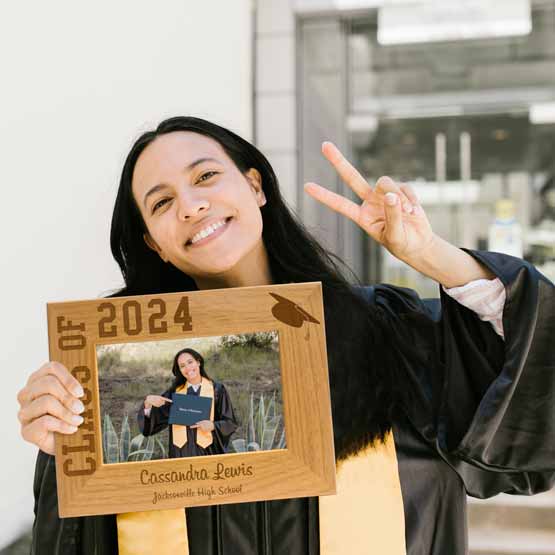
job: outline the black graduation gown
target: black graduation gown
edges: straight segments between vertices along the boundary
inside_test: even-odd
[[[413,400],[393,426],[405,517],[405,535],[408,555],[464,555],[467,551],[466,494],[484,498],[502,492],[528,495],[550,489],[555,481],[555,352],[551,345],[555,334],[555,286],[528,263],[506,255],[479,251],[467,251],[486,264],[504,283],[507,297],[503,315],[504,342],[490,326],[442,291],[440,300],[423,301],[411,290],[385,285],[367,287],[361,292],[374,304],[390,315],[397,330],[418,352],[417,361],[400,353],[406,378],[413,388]],[[191,555],[319,555],[318,498],[303,498],[186,509]],[[117,531],[115,515],[58,519],[53,458],[39,451],[35,477],[35,526],[32,553],[56,554],[111,555],[117,553]]]
[[[224,385],[214,380],[214,419],[213,442],[206,449],[196,444],[197,428],[187,427],[187,442],[180,448],[173,444],[173,426],[169,430],[169,457],[173,458],[220,454],[227,452],[228,444],[232,435],[238,427],[230,398]],[[152,407],[149,417],[145,416],[143,404],[138,410],[137,417],[139,428],[142,434],[146,436],[155,434],[167,428],[171,404],[167,403],[160,407]],[[169,389],[160,394],[164,397],[171,398],[172,391]],[[192,390],[186,394],[197,395],[201,392]]]

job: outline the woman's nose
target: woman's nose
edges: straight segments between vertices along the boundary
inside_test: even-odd
[[[178,206],[177,215],[179,220],[187,220],[207,210],[210,205],[207,199],[197,197],[193,194],[181,194],[178,198]]]

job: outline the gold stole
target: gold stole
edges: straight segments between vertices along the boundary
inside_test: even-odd
[[[214,422],[214,388],[212,382],[206,378],[202,377],[199,395],[204,397],[208,397],[212,399],[210,414],[210,420]],[[187,426],[173,424],[172,428],[173,444],[180,448],[184,446],[187,442]],[[212,432],[208,431],[204,431],[199,428],[197,428],[196,444],[204,448],[205,448],[212,444],[213,440]],[[187,391],[188,383],[187,382],[176,389],[176,393],[180,393],[182,390]]]
[[[354,456],[339,462],[336,474],[337,495],[333,496],[323,496],[319,498],[320,546],[320,555],[340,555],[346,553],[361,555],[385,554],[390,555],[406,555],[404,509],[393,433],[389,431],[384,444],[380,443],[366,448]]]
[[[319,498],[320,545],[320,555],[342,555],[346,553],[361,555],[385,554],[390,555],[406,555],[404,511],[393,433],[387,435],[385,444],[368,447],[354,456],[338,463],[337,476],[337,494],[333,496],[323,496]],[[189,555],[186,525],[183,508],[117,515],[119,555],[147,555],[154,552],[160,555]]]
[[[155,553],[161,555],[188,555],[189,551],[185,513],[183,508],[162,510],[116,514],[118,539],[118,555],[150,555]]]

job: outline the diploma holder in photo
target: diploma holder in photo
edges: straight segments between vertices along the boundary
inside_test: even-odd
[[[202,420],[209,420],[212,398],[193,395],[189,395],[177,393],[172,393],[172,403],[169,416],[169,424],[176,424],[184,426],[191,426]]]

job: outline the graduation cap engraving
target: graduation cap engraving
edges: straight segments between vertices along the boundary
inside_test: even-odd
[[[269,294],[278,301],[271,309],[273,316],[280,321],[293,327],[301,327],[305,321],[312,323],[320,324],[320,322],[296,303],[280,295],[270,292]],[[307,334],[304,339],[308,340],[310,331],[310,327],[307,327]]]

